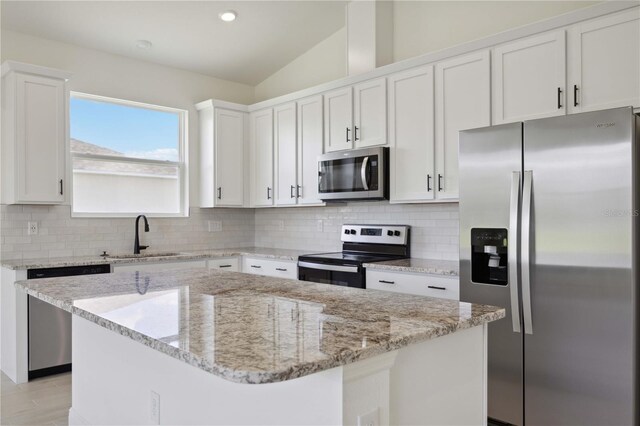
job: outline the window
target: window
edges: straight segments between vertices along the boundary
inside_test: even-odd
[[[73,93],[70,100],[70,139],[73,174],[72,210],[74,216],[131,216],[143,213],[155,216],[188,216],[187,175],[185,156],[186,148],[185,134],[187,111],[83,94]]]

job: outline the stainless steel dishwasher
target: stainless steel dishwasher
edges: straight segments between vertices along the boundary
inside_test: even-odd
[[[30,296],[28,296],[28,355],[29,369],[28,376],[29,380],[39,377],[71,371],[71,314],[50,304]],[[71,276],[110,273],[110,264],[104,265],[95,265],[34,269],[27,270],[27,279],[36,279]]]

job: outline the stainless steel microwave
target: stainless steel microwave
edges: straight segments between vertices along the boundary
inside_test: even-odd
[[[388,198],[388,176],[389,148],[383,147],[334,152],[322,155],[318,159],[319,178],[318,183],[319,198],[323,200],[382,200]]]

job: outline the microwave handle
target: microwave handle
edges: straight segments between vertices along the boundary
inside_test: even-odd
[[[368,182],[367,178],[366,173],[367,164],[369,160],[369,156],[365,157],[364,158],[361,168],[361,178],[364,190],[367,191],[369,190]]]

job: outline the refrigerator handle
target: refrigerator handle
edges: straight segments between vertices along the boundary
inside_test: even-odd
[[[526,334],[533,334],[532,323],[531,300],[530,275],[530,252],[531,212],[532,190],[532,171],[524,171],[524,177],[522,211],[521,254],[522,290],[523,294],[522,298],[523,306],[524,328]]]
[[[509,275],[508,280],[510,288],[511,313],[512,317],[513,332],[517,333],[521,333],[518,287],[518,262],[517,257],[519,242],[519,231],[518,227],[519,219],[518,215],[519,211],[520,195],[520,172],[513,171],[512,174],[510,202],[509,238],[508,245],[508,271]]]

